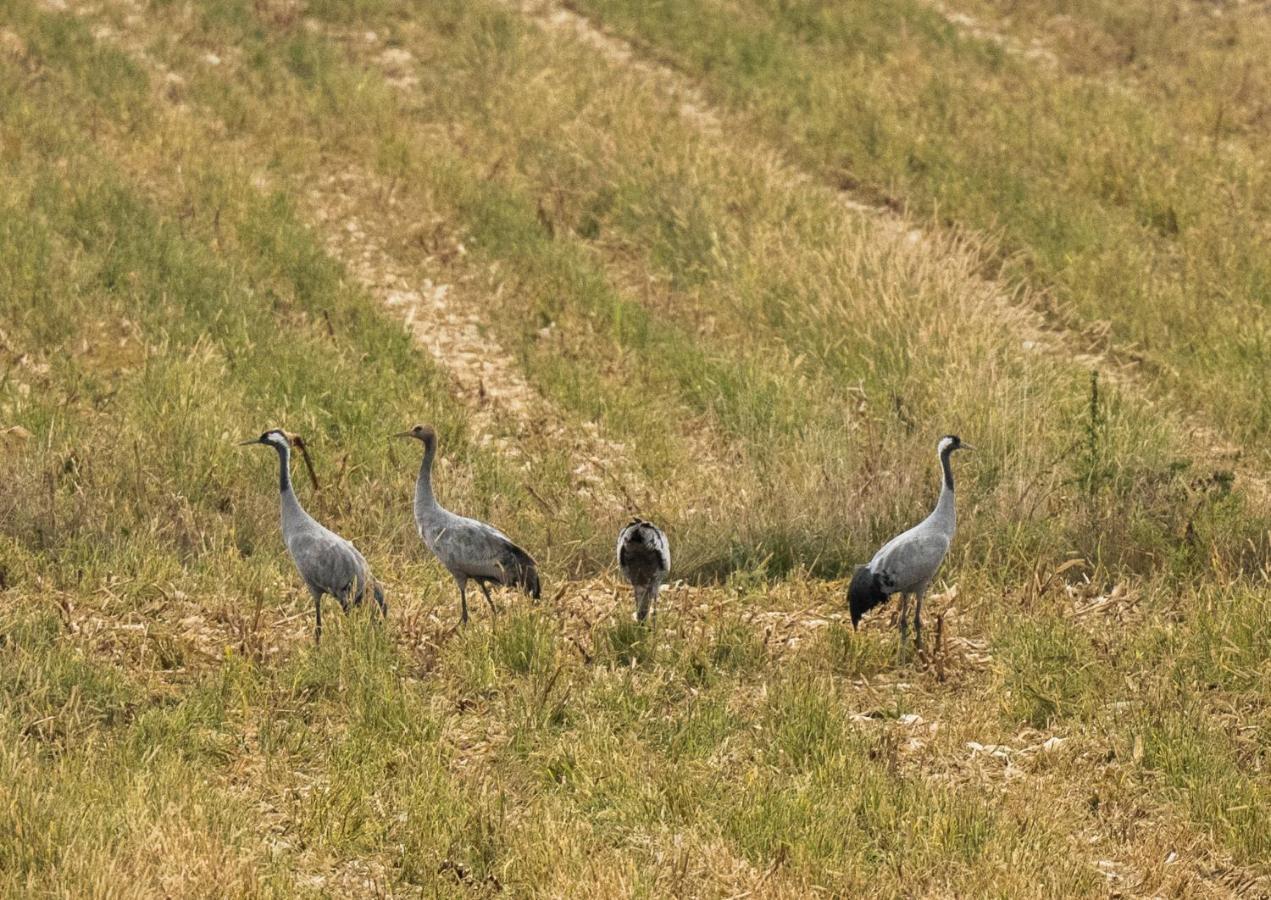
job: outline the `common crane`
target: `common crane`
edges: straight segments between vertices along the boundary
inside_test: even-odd
[[[431,425],[416,425],[409,430],[394,436],[419,440],[424,446],[424,455],[416,485],[413,508],[419,534],[429,549],[454,577],[461,593],[461,623],[466,624],[469,618],[465,587],[469,579],[477,581],[493,613],[497,611],[488,589],[488,582],[518,587],[537,600],[540,596],[540,581],[534,559],[499,530],[488,524],[452,513],[439,504],[433,492],[431,476],[437,449],[437,434]]]
[[[867,564],[856,568],[849,587],[850,613],[854,629],[867,611],[887,601],[892,594],[901,593],[899,624],[902,647],[907,637],[907,616],[909,595],[916,596],[914,616],[916,646],[921,647],[922,630],[921,613],[924,596],[948,550],[955,532],[956,522],[954,483],[950,462],[951,455],[960,449],[974,450],[955,435],[946,435],[938,442],[938,453],[943,475],[942,489],[935,509],[919,524],[888,541]]]
[[[639,518],[635,518],[621,530],[617,542],[616,553],[619,566],[625,578],[634,588],[636,608],[635,613],[637,621],[644,622],[651,609],[656,620],[656,602],[661,587],[670,569],[669,544],[665,535],[657,526]]]
[[[281,525],[285,545],[314,601],[315,619],[315,642],[320,643],[322,631],[321,599],[324,594],[334,597],[346,614],[350,603],[361,605],[367,586],[371,588],[381,614],[388,614],[382,587],[372,578],[368,563],[359,551],[348,541],[321,525],[304,510],[294,492],[289,473],[290,451],[295,436],[273,428],[255,439],[244,441],[241,445],[263,444],[277,450],[280,465]]]

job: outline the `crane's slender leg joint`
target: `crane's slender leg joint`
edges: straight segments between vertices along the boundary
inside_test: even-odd
[[[918,650],[922,650],[922,630],[923,630],[921,618],[922,607],[927,587],[924,585],[918,592],[916,596],[916,602],[914,616],[915,638],[915,646]]]
[[[321,593],[314,591],[313,595],[315,614],[315,645],[320,645],[322,633],[321,600]]]
[[[480,579],[478,583],[483,593],[484,597],[490,608],[493,616],[498,614],[498,610],[490,594],[486,581]]]
[[[902,593],[898,611],[900,640],[902,651],[908,639],[908,632],[909,626],[908,619],[909,593]]]
[[[461,624],[466,625],[469,620],[469,616],[468,607],[466,599],[466,578],[457,579],[461,594]]]

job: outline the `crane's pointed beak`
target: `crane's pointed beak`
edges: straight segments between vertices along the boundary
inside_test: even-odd
[[[959,449],[975,451],[977,449],[973,446],[964,442],[960,444]]]
[[[413,438],[414,436],[409,430],[404,432],[389,434],[390,437],[399,438]]]
[[[258,437],[250,440],[243,441],[238,443],[238,446],[244,446],[261,443]]]

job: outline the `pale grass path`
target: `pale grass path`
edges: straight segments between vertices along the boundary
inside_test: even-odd
[[[1045,47],[1041,41],[1035,40],[1025,43],[988,25],[972,15],[952,8],[939,0],[920,0],[924,5],[943,18],[958,30],[973,38],[995,44],[1009,54],[1051,67],[1058,67],[1060,61],[1053,51]]]
[[[362,171],[325,175],[329,189],[310,189],[311,218],[323,225],[328,249],[355,272],[365,287],[405,319],[408,328],[448,369],[476,419],[493,424],[509,412],[522,423],[521,431],[543,431],[556,446],[570,449],[576,486],[596,496],[602,508],[633,513],[650,504],[652,488],[626,453],[626,445],[605,436],[597,423],[589,421],[574,429],[563,427],[564,416],[530,384],[498,344],[479,310],[480,299],[465,287],[412,278],[408,268],[388,249],[393,239],[417,226],[419,211],[398,201],[390,185]],[[754,487],[739,483],[738,448],[705,417],[685,412],[666,425],[674,432],[704,489],[702,496],[743,501]],[[414,55],[407,47],[381,47],[382,35],[369,31],[336,27],[309,20],[305,26],[343,44],[352,56],[380,70],[384,80],[408,100],[421,90]],[[699,127],[712,128],[709,115],[695,97],[688,96],[680,108],[685,116],[698,116]],[[460,257],[467,252],[460,241],[452,239],[443,253]],[[499,449],[516,456],[521,450],[504,438],[495,442]],[[369,212],[360,216],[357,205],[363,204]]]
[[[608,31],[561,0],[499,0],[539,24],[546,32],[566,36],[596,51],[614,68],[633,72],[674,103],[681,118],[712,140],[729,141],[733,150],[747,153],[780,184],[829,192],[844,208],[869,217],[879,230],[891,236],[901,251],[940,255],[974,287],[986,309],[1018,337],[1022,351],[1043,353],[1065,364],[1098,371],[1101,378],[1150,406],[1158,406],[1149,373],[1143,371],[1143,358],[1136,350],[1111,344],[1106,323],[1094,323],[1080,330],[1069,327],[1052,315],[1043,295],[1023,288],[1012,290],[982,274],[983,252],[968,240],[935,233],[890,207],[852,195],[851,190],[834,186],[790,160],[787,154],[710,102],[693,80],[671,66],[650,58],[631,42]],[[1212,468],[1234,470],[1238,483],[1260,507],[1271,503],[1271,478],[1246,459],[1243,450],[1195,412],[1172,409],[1168,413],[1193,458]],[[1012,52],[1044,63],[1053,57],[1040,47],[1022,46],[934,0],[929,5],[956,25],[983,39],[1002,43]],[[745,136],[745,147],[735,139],[738,134]]]
[[[398,318],[417,341],[451,377],[453,392],[468,407],[470,428],[483,446],[493,446],[502,456],[525,461],[525,439],[566,452],[571,459],[573,488],[588,495],[595,506],[607,514],[632,511],[631,500],[647,492],[639,467],[630,459],[625,445],[606,436],[595,422],[576,423],[531,385],[508,352],[497,341],[483,317],[476,287],[433,281],[443,270],[401,259],[394,251],[393,239],[418,227],[420,211],[404,207],[384,180],[351,166],[332,167],[310,179],[304,208],[322,236],[328,252],[342,262],[362,287]],[[461,240],[442,238],[443,252],[456,256],[467,254]]]

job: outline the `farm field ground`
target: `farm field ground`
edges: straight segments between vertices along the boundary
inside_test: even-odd
[[[12,897],[833,896],[1271,896],[1271,161],[1271,21],[1259,3],[889,0],[881,3],[565,0],[0,0],[0,893]],[[305,436],[321,487],[296,477],[307,508],[362,549],[389,594],[390,618],[331,612],[315,648],[309,602],[280,541],[274,455],[239,443],[274,425]],[[930,510],[939,488],[935,441],[948,432],[978,448],[957,458],[959,531],[927,605],[929,654],[901,657],[890,604],[851,629],[844,592],[854,564]],[[409,513],[419,448],[388,435],[431,422],[442,438],[436,489],[448,507],[496,523],[539,559],[543,601],[503,592],[460,630],[455,584],[421,545]],[[611,558],[616,531],[636,512],[666,528],[675,564],[654,629],[637,627]]]

